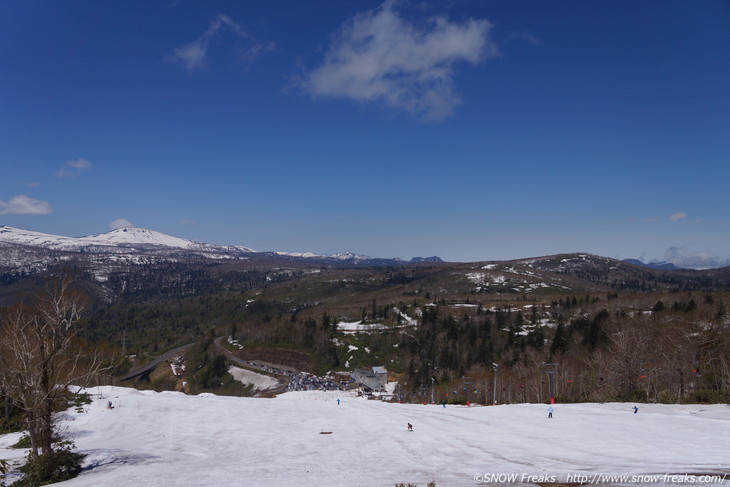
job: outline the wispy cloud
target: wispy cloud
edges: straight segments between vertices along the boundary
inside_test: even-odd
[[[109,223],[108,228],[111,230],[116,230],[124,228],[134,228],[135,226],[133,223],[128,220],[124,218],[119,218]]]
[[[210,23],[208,28],[199,38],[192,42],[174,49],[173,54],[165,57],[165,62],[182,64],[184,68],[190,72],[206,68],[208,64],[208,52],[211,41],[225,31],[231,32],[239,39],[250,41],[246,46],[237,46],[238,57],[242,60],[250,61],[262,53],[274,50],[274,43],[260,43],[254,42],[252,36],[239,24],[232,20],[228,15],[218,14]]]
[[[87,159],[79,158],[79,159],[67,161],[59,170],[57,173],[57,176],[62,178],[77,177],[84,172],[89,170],[92,166],[91,162]]]
[[[667,249],[664,255],[664,261],[672,263],[680,267],[695,269],[704,269],[730,266],[730,258],[724,259],[715,255],[712,251],[707,251],[688,254],[685,248],[673,246]]]
[[[445,16],[437,16],[417,25],[407,20],[395,9],[395,0],[387,0],[376,9],[359,13],[344,23],[334,36],[320,66],[308,73],[301,81],[302,87],[313,96],[344,98],[367,102],[375,101],[403,110],[425,120],[440,120],[450,116],[461,101],[454,84],[454,65],[460,62],[476,64],[487,58],[500,55],[498,49],[488,37],[492,24],[485,20],[470,19],[462,23],[450,22]]]
[[[658,221],[658,218],[652,217],[637,217],[631,216],[633,217],[629,217],[626,219],[630,221],[647,222],[654,222]]]
[[[18,195],[10,198],[7,202],[0,200],[0,214],[38,215],[42,215],[49,214],[53,212],[51,205],[47,202],[39,200],[23,195]]]
[[[687,218],[687,214],[683,212],[679,212],[677,213],[671,214],[668,218],[670,221],[675,222],[682,220]]]
[[[536,47],[540,47],[544,44],[542,41],[533,35],[527,32],[514,32],[509,38],[508,40],[517,40],[525,42],[530,44]]]

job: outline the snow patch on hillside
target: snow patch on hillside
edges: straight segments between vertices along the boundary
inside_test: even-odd
[[[275,378],[248,370],[233,366],[232,366],[227,370],[234,378],[236,380],[246,385],[251,385],[254,391],[262,391],[274,389],[280,385],[279,381]]]
[[[412,318],[406,314],[402,312],[399,308],[395,307],[391,310],[399,316],[404,324],[408,326],[418,326],[418,322],[417,320]],[[421,310],[416,310],[419,311]]]
[[[336,324],[337,329],[342,332],[347,333],[365,332],[369,332],[378,330],[387,329],[386,325],[380,323],[364,324],[361,320],[354,322],[340,322]]]

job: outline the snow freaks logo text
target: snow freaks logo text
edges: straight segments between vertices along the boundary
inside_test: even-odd
[[[723,484],[728,475],[710,474],[633,474],[616,475],[595,473],[593,474],[568,474],[560,479],[560,483],[593,484],[620,483],[631,483],[640,484],[644,483],[683,484],[704,485]],[[520,483],[540,484],[558,482],[558,476],[546,474],[492,473],[476,474],[472,478],[476,484],[497,484]]]
[[[501,483],[535,483],[555,483],[557,480],[557,476],[553,475],[535,475],[531,474],[505,473],[490,473],[486,474],[474,474],[474,482],[478,484]]]

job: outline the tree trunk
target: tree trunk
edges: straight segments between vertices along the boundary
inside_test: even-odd
[[[39,440],[37,431],[36,422],[35,416],[30,412],[26,412],[27,420],[28,433],[30,441],[30,450],[29,454],[30,458],[34,458],[38,457],[39,444]]]
[[[683,374],[681,369],[677,369],[678,376],[679,378],[678,399],[677,404],[681,404],[684,394],[684,379]]]
[[[3,392],[4,400],[4,418],[6,422],[10,420],[11,404],[10,397]]]
[[[53,441],[53,422],[52,401],[46,400],[45,399],[42,412],[38,422],[39,430],[39,445],[42,455],[49,455],[53,453],[52,445]]]

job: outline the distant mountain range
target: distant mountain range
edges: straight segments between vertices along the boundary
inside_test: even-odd
[[[0,226],[0,305],[13,302],[36,287],[39,279],[71,267],[87,292],[99,303],[110,303],[121,300],[163,299],[239,290],[261,289],[283,282],[298,283],[285,291],[288,297],[298,294],[302,303],[319,300],[321,294],[345,289],[354,296],[366,291],[374,294],[366,300],[379,299],[377,293],[389,289],[398,296],[429,294],[436,296],[457,295],[500,297],[514,295],[513,299],[523,299],[527,296],[623,292],[730,291],[730,267],[703,270],[681,269],[666,263],[645,264],[638,260],[623,261],[584,253],[561,254],[505,261],[461,262],[444,262],[438,257],[417,257],[410,260],[375,258],[350,253],[326,255],[302,252],[259,252],[245,246],[225,246],[196,242],[145,229],[125,228],[99,235],[76,238],[57,236]]]
[[[396,258],[377,258],[351,253],[324,255],[308,252],[258,251],[246,246],[228,246],[198,242],[168,235],[152,230],[140,228],[122,228],[102,234],[80,237],[70,237],[53,235],[0,225],[0,249],[5,250],[0,256],[0,266],[12,267],[54,261],[67,261],[82,255],[86,257],[97,256],[96,260],[112,260],[118,263],[134,264],[159,262],[191,258],[249,260],[263,259],[284,261],[317,262],[337,266],[393,266],[424,263],[442,263],[442,259],[436,256],[428,257],[415,257],[408,261]],[[663,261],[646,263],[638,259],[623,259],[624,263],[655,270],[674,271],[685,269],[672,263]]]
[[[198,242],[168,235],[152,230],[140,228],[122,228],[102,234],[80,237],[70,237],[53,235],[0,225],[0,246],[4,251],[0,258],[0,266],[15,267],[31,264],[38,266],[41,262],[67,261],[82,255],[86,257],[97,256],[96,260],[112,260],[116,263],[136,264],[151,263],[190,258],[221,259],[271,259],[284,261],[317,262],[338,266],[392,266],[423,263],[442,263],[442,259],[436,256],[428,257],[415,257],[408,261],[396,258],[378,258],[350,253],[324,255],[308,252],[259,251],[243,246],[228,246]],[[644,262],[638,259],[625,259],[621,262],[644,268],[668,271],[676,271],[685,269],[669,262]]]
[[[659,262],[655,262],[645,263],[643,261],[636,259],[624,259],[623,262],[651,269],[664,270],[680,270],[684,268],[679,267],[672,263],[663,261]]]
[[[4,226],[0,226],[0,246],[4,246],[5,252],[0,257],[0,265],[13,266],[20,264],[31,254],[30,260],[36,262],[47,257],[54,257],[63,260],[73,259],[73,254],[84,255],[114,256],[116,263],[125,260],[129,263],[149,263],[186,258],[235,259],[269,258],[267,259],[318,261],[334,264],[338,263],[350,265],[368,266],[401,265],[406,263],[443,262],[439,257],[416,257],[411,260],[374,258],[352,253],[341,253],[329,255],[322,255],[309,252],[259,252],[246,246],[226,246],[197,242],[168,235],[151,230],[139,228],[122,228],[102,234],[82,237],[69,237],[46,234]]]

